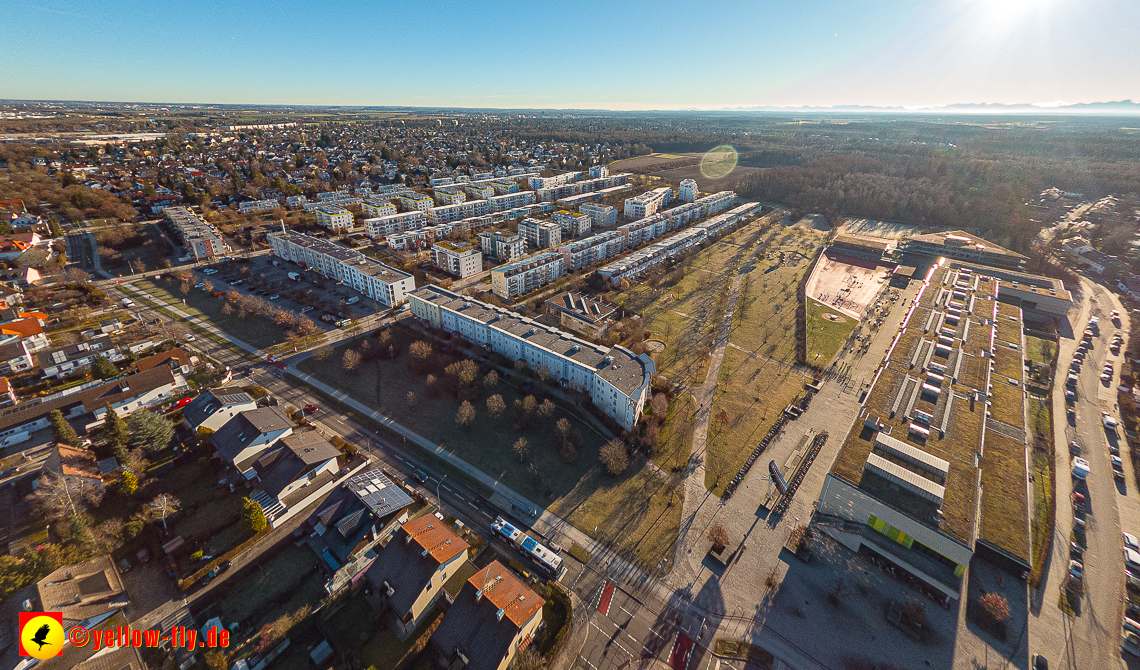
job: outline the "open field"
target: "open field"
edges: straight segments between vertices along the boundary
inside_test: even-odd
[[[742,178],[750,174],[760,172],[767,168],[737,165],[727,176],[717,179],[711,179],[703,175],[698,164],[654,170],[650,173],[676,184],[685,179],[694,179],[697,183],[700,191],[710,193],[725,190],[732,190],[736,188]]]
[[[227,314],[223,311],[224,301],[219,297],[215,297],[195,288],[184,295],[178,290],[178,281],[165,277],[159,280],[140,281],[135,284],[165,302],[178,305],[179,309],[193,316],[199,316],[207,320],[216,327],[254,347],[265,348],[282,343],[286,338],[285,330],[276,326],[264,318],[248,316],[242,319],[237,313]],[[219,281],[217,290],[230,287]],[[184,298],[186,305],[181,304]]]
[[[346,373],[339,363],[351,342],[340,345],[328,359],[307,358],[297,367],[400,422],[515,490],[564,517],[580,529],[592,532],[595,526],[647,560],[657,560],[656,554],[672,546],[679,524],[679,503],[670,509],[666,482],[652,471],[642,469],[643,460],[635,460],[625,474],[614,478],[602,472],[597,455],[604,441],[591,425],[581,420],[576,412],[560,403],[550,419],[536,421],[530,428],[518,428],[512,420],[514,403],[525,395],[503,377],[490,393],[480,388],[475,400],[476,420],[470,431],[460,428],[455,421],[460,402],[452,392],[429,393],[425,377],[412,374],[408,368],[410,356],[405,350],[414,338],[400,329],[393,329],[399,350],[405,352],[394,359],[366,362],[353,374]],[[566,462],[556,449],[554,423],[564,417],[581,437],[580,451],[574,462]],[[500,421],[490,420],[485,399],[492,394],[500,394],[508,408]],[[513,450],[517,439],[526,438],[530,449],[524,463]],[[441,368],[459,357],[436,353]],[[409,391],[415,394],[416,404],[409,407],[406,398]]]
[[[857,326],[857,321],[821,304],[813,299],[807,299],[807,360],[824,368],[828,365],[841,347]]]
[[[807,297],[818,300],[830,306],[840,312],[855,319],[861,318],[869,305],[874,302],[875,298],[889,279],[890,267],[828,252],[824,252],[807,283],[806,292]]]
[[[763,236],[770,219],[750,223],[681,263],[659,279],[650,279],[637,284],[616,297],[615,301],[625,309],[642,314],[646,331],[666,345],[665,350],[654,357],[659,371],[674,383],[699,384],[703,382],[708,370],[708,353],[723,315],[734,272],[747,257]]]
[[[669,408],[666,421],[661,428],[659,436],[659,445],[650,459],[660,467],[667,470],[678,470],[685,467],[690,458],[693,434],[693,423],[692,418],[697,408],[690,394],[684,393],[675,397]]]
[[[710,425],[705,460],[705,486],[719,497],[728,482],[744,463],[755,446],[763,437],[784,407],[800,394],[809,378],[783,364],[731,348],[726,351],[718,382],[718,393],[713,406],[713,421]],[[719,421],[718,416],[727,417],[727,422]]]
[[[609,164],[610,173],[627,172],[651,172],[657,169],[667,168],[672,164],[678,167],[686,165],[696,165],[700,161],[702,154],[698,153],[678,154],[669,154],[656,153],[615,161]]]

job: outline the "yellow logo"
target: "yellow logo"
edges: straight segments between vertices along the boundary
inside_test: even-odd
[[[62,652],[65,636],[60,619],[46,614],[29,617],[21,621],[20,641],[23,654],[42,660],[57,656]]]

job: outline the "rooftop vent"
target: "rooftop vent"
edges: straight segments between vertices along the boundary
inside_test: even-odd
[[[497,620],[501,620],[505,613],[505,609],[501,608],[497,610],[496,614]]]

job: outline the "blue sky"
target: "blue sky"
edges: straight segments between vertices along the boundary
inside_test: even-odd
[[[6,0],[3,48],[0,52],[0,98],[234,103],[648,109],[857,104],[920,107],[964,102],[1047,103],[1140,99],[1140,0],[754,0],[750,2],[630,2],[622,0],[547,3],[356,0],[292,1]]]

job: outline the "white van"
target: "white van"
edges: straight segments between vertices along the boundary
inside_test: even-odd
[[[1089,465],[1088,461],[1080,457],[1074,457],[1071,464],[1073,476],[1080,479],[1085,479],[1089,473]]]

